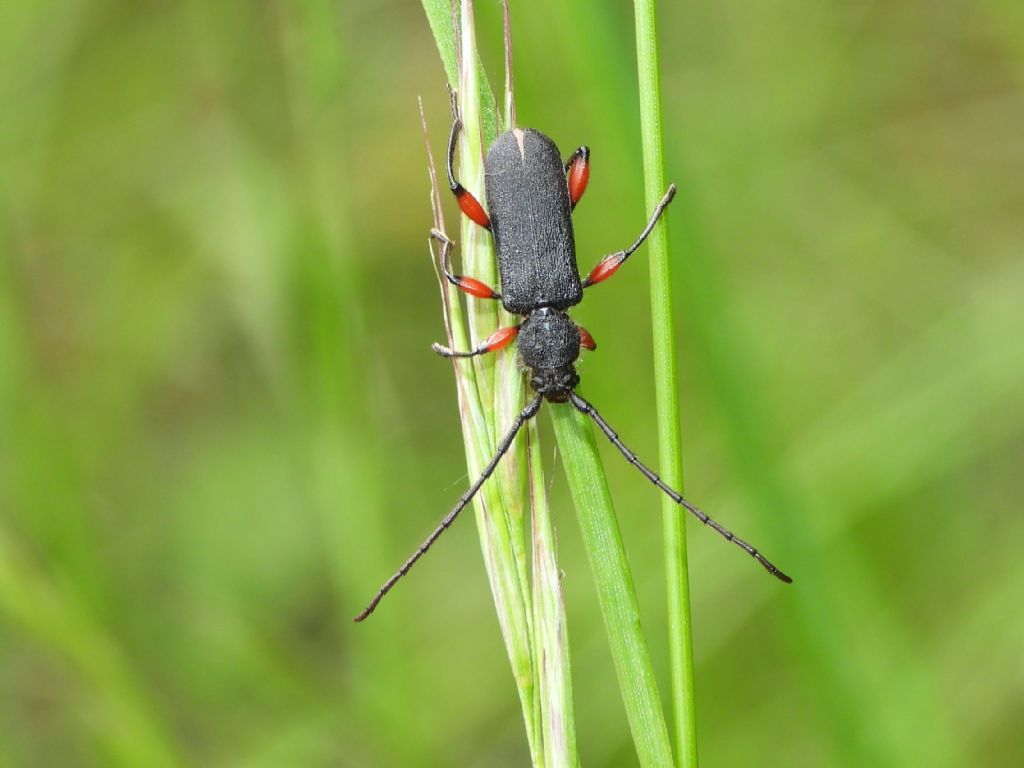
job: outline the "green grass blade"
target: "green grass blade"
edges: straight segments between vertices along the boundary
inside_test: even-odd
[[[453,12],[451,0],[421,0],[430,27],[449,83],[454,84],[459,83],[459,71]],[[477,57],[477,72],[476,77],[479,82],[479,96],[481,104],[481,112],[482,130],[488,142],[493,141],[497,133],[497,109],[494,95],[481,63]]]
[[[696,722],[692,639],[686,545],[685,517],[681,508],[669,499],[662,497],[671,678],[672,724],[675,737],[676,759],[680,768],[695,768],[697,764]],[[652,324],[660,466],[660,473],[667,484],[683,492],[683,483],[678,385],[667,221],[663,218],[648,238],[648,258],[650,263]],[[636,34],[646,208],[652,209],[665,191],[655,0],[635,0]]]
[[[591,427],[586,417],[568,405],[549,406],[567,478],[576,509],[585,546],[597,589],[599,601],[627,715],[640,764],[644,766],[673,766],[673,757],[650,656],[640,622],[639,609],[632,577]]]

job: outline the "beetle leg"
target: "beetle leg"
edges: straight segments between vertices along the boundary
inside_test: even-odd
[[[577,329],[579,333],[581,346],[590,351],[596,350],[596,343],[591,334],[584,327],[577,325]]]
[[[448,145],[447,172],[449,186],[457,201],[462,212],[478,225],[486,229],[490,230],[490,218],[476,197],[463,187],[455,177],[454,170],[454,157],[458,136],[462,126],[461,120],[458,114],[456,102],[456,93],[452,91],[452,102],[453,122]]]
[[[508,345],[517,336],[519,329],[518,325],[498,329],[489,336],[474,350],[467,352],[454,351],[437,343],[432,344],[432,349],[441,356],[449,358],[456,357],[461,358],[474,357],[499,350]]]
[[[583,281],[584,288],[602,281],[608,278],[617,271],[630,255],[638,249],[653,229],[676,193],[676,185],[671,183],[667,191],[655,208],[647,224],[637,239],[628,249],[610,254],[602,259]]]
[[[589,180],[590,168],[590,149],[586,146],[580,146],[573,154],[565,164],[565,169],[570,197],[570,206],[572,211],[584,193]]]
[[[442,233],[436,229],[431,231],[431,236],[442,243],[441,268],[445,277],[449,282],[460,290],[475,297],[483,299],[501,299],[501,295],[485,283],[475,278],[452,273],[449,264],[449,256],[454,243]]]

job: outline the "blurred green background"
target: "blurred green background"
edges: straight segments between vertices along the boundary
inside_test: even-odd
[[[431,213],[416,95],[423,96],[435,153],[443,148],[449,120],[441,66],[418,2],[13,0],[0,12],[0,766],[520,766],[528,761],[522,722],[470,519],[462,520],[365,626],[349,619],[454,501],[467,482],[450,367],[428,349],[444,332],[425,236]],[[704,766],[992,766],[1013,764],[1024,752],[1024,579],[1021,462],[1024,451],[1024,5],[1005,1],[663,2],[660,23],[668,175],[683,190],[669,214],[674,246],[687,492],[797,578],[788,590],[707,531],[690,526],[700,749]],[[644,221],[631,4],[622,0],[513,1],[519,120],[550,133],[565,153],[585,142],[594,150],[591,186],[575,217],[582,267],[629,242]],[[656,462],[646,269],[642,255],[574,313],[601,345],[582,365],[588,395],[639,454]],[[570,625],[579,736],[584,766],[636,764],[562,472],[550,464]],[[661,680],[667,685],[659,501],[649,484],[609,451],[606,463]],[[485,0],[476,9],[480,39],[492,76],[500,76],[500,4]]]

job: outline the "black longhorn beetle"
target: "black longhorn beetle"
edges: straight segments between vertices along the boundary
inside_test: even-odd
[[[579,147],[564,165],[554,141],[538,130],[517,128],[501,134],[487,152],[484,165],[488,214],[474,196],[459,183],[454,174],[454,156],[461,125],[453,94],[452,102],[454,118],[447,151],[447,180],[463,214],[493,234],[501,282],[501,294],[475,278],[453,274],[447,265],[452,242],[437,231],[432,234],[442,241],[441,267],[447,280],[465,293],[481,299],[499,299],[508,313],[525,316],[521,324],[496,330],[471,352],[454,351],[435,343],[432,349],[442,356],[468,358],[499,350],[518,338],[518,353],[536,395],[522,410],[480,476],[418,549],[381,588],[355,621],[362,621],[373,612],[381,600],[454,521],[495,469],[525,423],[537,414],[543,401],[569,403],[592,420],[622,455],[672,500],[752,556],[773,575],[787,584],[793,581],[755,549],[697,508],[665,483],[632,452],[590,403],[574,391],[580,380],[574,365],[582,347],[593,351],[596,345],[590,334],[571,320],[566,310],[582,301],[583,290],[610,277],[644,242],[675,195],[675,185],[671,184],[636,241],[628,248],[605,256],[584,280],[579,277],[571,213],[585,191],[589,178],[589,147]]]

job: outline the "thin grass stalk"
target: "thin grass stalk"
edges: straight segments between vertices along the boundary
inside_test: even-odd
[[[670,662],[671,721],[675,739],[676,762],[681,768],[697,768],[696,717],[685,521],[683,510],[670,499],[663,496],[662,504]],[[683,492],[683,481],[678,388],[667,217],[663,217],[648,238],[653,343],[660,471],[665,483]],[[648,210],[657,203],[666,189],[664,169],[656,22],[656,0],[634,0],[645,195]]]
[[[524,540],[522,464],[523,442],[519,439],[503,460],[493,478],[483,486],[474,501],[479,537],[497,614],[519,694],[533,766],[545,765],[540,723],[541,706],[538,698],[527,553]],[[434,20],[445,18],[451,11],[446,1],[423,0],[432,28],[450,35],[446,40],[438,39],[438,48],[444,61],[450,53],[455,60],[454,73],[463,128],[459,148],[459,176],[465,187],[482,200],[484,143],[494,138],[493,95],[481,72],[476,51],[471,2],[462,0],[457,22],[434,24]],[[521,407],[523,391],[522,376],[508,376],[508,351],[482,359],[454,360],[469,475],[478,477]],[[468,315],[463,311],[457,290],[442,279],[442,292],[450,347],[470,350],[498,324],[498,311],[492,302],[470,301]],[[465,271],[492,285],[496,283],[496,268],[489,234],[464,219],[460,253]],[[444,233],[435,170],[431,157],[435,227]],[[491,116],[489,133],[486,112]]]

